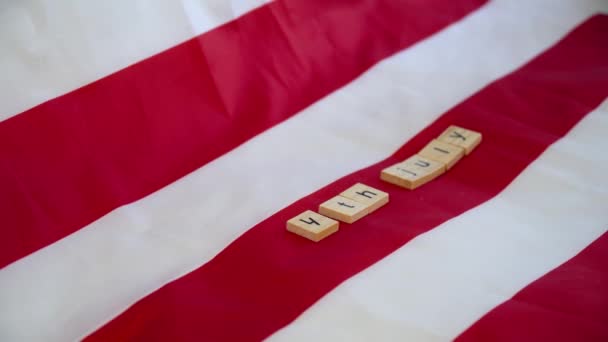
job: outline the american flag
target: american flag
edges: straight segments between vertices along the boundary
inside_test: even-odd
[[[0,341],[259,341],[608,341],[608,15],[607,0],[296,0],[8,1],[0,4]],[[446,173],[412,192],[380,180],[380,171],[416,153],[452,124],[483,133],[483,143]],[[284,222],[306,210],[316,210],[320,204],[354,183],[364,183],[391,194],[389,204],[315,244],[286,230]]]

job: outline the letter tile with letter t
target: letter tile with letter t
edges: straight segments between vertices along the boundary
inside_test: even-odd
[[[327,217],[321,215],[309,210],[308,210],[287,221],[286,229],[291,232],[313,241],[317,242],[338,231],[339,227],[339,222]]]
[[[357,183],[340,194],[342,196],[364,204],[368,205],[367,214],[371,213],[384,205],[389,202],[389,194],[361,183]]]
[[[456,164],[464,155],[464,148],[434,139],[421,150],[418,155],[426,158],[440,162],[446,165],[446,170],[448,170]]]
[[[336,196],[319,205],[319,213],[325,216],[347,223],[352,223],[365,216],[368,212],[369,205],[341,196]]]
[[[387,182],[412,190],[434,179],[445,172],[446,169],[445,164],[418,155],[414,155],[406,160],[385,169],[381,173],[381,179]]]
[[[481,133],[470,130],[457,126],[452,125],[445,130],[438,138],[440,141],[454,145],[464,148],[466,156],[468,155],[481,143],[482,137]]]

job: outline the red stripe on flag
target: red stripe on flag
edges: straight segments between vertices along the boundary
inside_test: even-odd
[[[456,339],[462,341],[608,341],[608,233],[607,232],[575,257],[523,289],[512,298],[494,309]]]
[[[585,23],[556,46],[516,72],[492,84],[448,112],[405,145],[392,158],[348,176],[289,206],[248,231],[203,267],[148,296],[91,336],[92,340],[256,340],[263,339],[290,322],[321,297],[345,280],[381,259],[417,236],[495,196],[550,145],[565,134],[608,95],[608,46],[599,44],[608,25],[608,17],[597,16]],[[414,191],[408,191],[379,181],[380,170],[415,153],[450,124],[457,124],[483,133],[484,140],[477,150],[440,178]],[[343,224],[340,231],[319,243],[314,243],[285,231],[285,221],[306,209],[314,209],[325,200],[337,194],[357,181],[390,192],[391,203],[352,225]]]
[[[225,153],[264,130],[282,121],[355,78],[375,63],[458,20],[481,5],[485,0],[441,1],[435,0],[383,1],[372,0],[353,2],[318,0],[279,0],[259,8],[236,20],[105,78],[0,123],[0,215],[3,228],[0,249],[0,268],[81,228],[117,207],[139,199],[171,183]]]

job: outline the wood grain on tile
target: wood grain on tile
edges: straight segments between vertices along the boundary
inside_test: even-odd
[[[311,240],[317,242],[338,231],[339,227],[339,222],[327,217],[321,215],[312,211],[308,210],[287,221],[287,230],[291,232]]]
[[[381,179],[387,182],[412,190],[432,180],[445,172],[446,168],[443,163],[416,155],[415,155],[402,162],[394,165],[385,169],[381,173]]]
[[[325,216],[347,223],[352,223],[368,214],[368,209],[369,205],[341,196],[336,196],[319,205],[319,213]]]
[[[368,205],[368,214],[376,210],[384,205],[389,202],[389,194],[380,190],[371,187],[361,183],[357,183],[340,194],[342,196],[356,201],[364,204]]]
[[[470,154],[482,141],[482,137],[481,133],[463,128],[461,127],[452,125],[445,130],[437,139],[440,141],[454,145],[464,148],[466,155]]]
[[[464,148],[434,139],[421,150],[418,154],[423,157],[440,162],[446,165],[446,169],[448,170],[456,164],[464,155]]]

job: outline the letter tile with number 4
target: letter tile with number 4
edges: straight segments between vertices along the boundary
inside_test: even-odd
[[[368,212],[367,210],[369,206],[368,204],[361,203],[342,196],[336,196],[323,203],[319,207],[319,213],[325,216],[347,223],[352,223],[365,216]]]
[[[443,163],[419,156],[420,155],[415,155],[402,162],[385,169],[381,173],[381,179],[387,182],[412,190],[432,180],[445,172],[445,166]]]
[[[311,240],[317,242],[338,231],[339,227],[339,222],[327,217],[321,215],[309,210],[308,210],[287,221],[287,230],[291,232]]]
[[[440,141],[454,145],[464,148],[466,155],[470,154],[480,143],[482,139],[481,133],[470,130],[457,126],[452,125],[445,130],[438,138]]]
[[[342,196],[364,204],[368,205],[367,213],[371,213],[384,205],[389,202],[389,194],[361,183],[357,183],[340,194]]]

